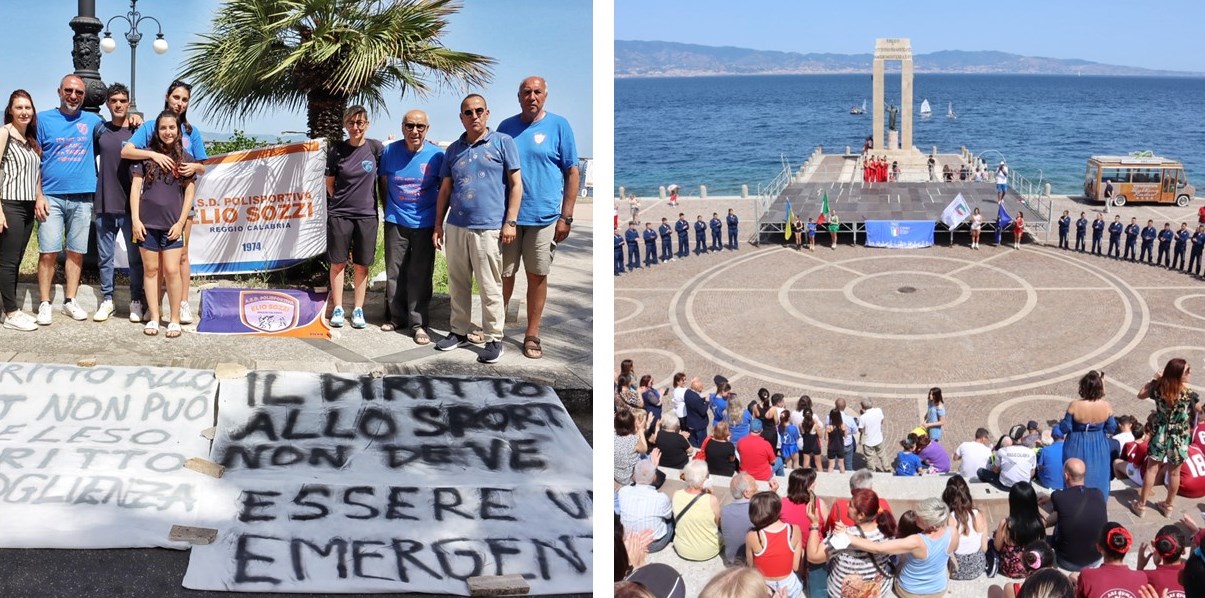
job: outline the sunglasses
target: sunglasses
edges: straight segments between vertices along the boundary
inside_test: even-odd
[[[65,88],[62,92],[66,95],[84,95],[84,90],[82,89]]]
[[[179,80],[175,80],[169,85],[169,89],[183,88],[191,93],[192,86],[191,85]]]
[[[467,117],[480,116],[486,112],[486,108],[480,107],[473,109],[466,109],[462,112],[463,116]]]
[[[363,120],[354,120],[346,123],[349,127],[350,126],[364,127],[368,125],[368,122]]]
[[[419,123],[404,123],[403,125],[405,129],[410,130],[415,130],[420,132],[425,131],[428,127],[428,125]]]

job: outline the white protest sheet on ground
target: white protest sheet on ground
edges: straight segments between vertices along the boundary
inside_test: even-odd
[[[102,367],[83,368],[65,365],[5,363],[0,366],[0,548],[104,548],[149,547],[188,548],[188,543],[167,540],[172,524],[193,525],[205,490],[215,480],[183,467],[188,458],[208,456],[210,443],[200,432],[213,425],[217,384],[212,371],[171,368]]]
[[[197,182],[188,250],[193,274],[225,274],[258,272],[285,268],[326,251],[326,233],[325,140],[311,140],[302,142],[223,154],[205,160],[208,170]]]
[[[193,548],[183,586],[193,589],[257,592],[423,592],[467,595],[466,579],[477,576],[522,575],[534,594],[589,592],[592,584],[591,449],[549,387],[511,379],[389,376],[382,378],[287,372],[251,372],[243,379],[223,380],[212,460],[227,467],[222,486],[203,511],[214,518],[201,525],[219,529],[215,544]]]

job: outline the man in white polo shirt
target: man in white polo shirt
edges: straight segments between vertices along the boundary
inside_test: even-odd
[[[980,428],[976,430],[974,441],[966,441],[959,445],[955,452],[954,460],[959,462],[958,474],[968,481],[974,481],[977,477],[978,471],[987,467],[992,454],[990,446],[990,434],[986,428]]]
[[[861,414],[858,420],[862,433],[861,440],[863,453],[867,461],[868,468],[877,472],[887,472],[891,471],[884,459],[882,425],[884,417],[882,409],[873,406],[869,398],[862,398],[861,403]]]

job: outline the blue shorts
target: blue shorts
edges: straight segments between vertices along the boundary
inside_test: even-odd
[[[80,254],[87,253],[89,235],[92,224],[93,199],[94,193],[80,193],[79,194],[45,195],[48,205],[48,217],[38,228],[39,253],[60,253],[63,249],[63,241],[65,235],[67,251]]]
[[[179,237],[174,240],[168,240],[168,230],[160,229],[146,228],[146,238],[138,245],[143,249],[156,252],[174,249],[182,249],[184,246],[183,236]]]
[[[996,184],[996,189],[998,193],[1003,193],[1007,192],[1008,186],[1007,184]]]

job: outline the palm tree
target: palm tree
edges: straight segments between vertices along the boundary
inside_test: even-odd
[[[305,106],[310,137],[342,138],[342,114],[350,102],[360,103],[375,111],[385,109],[386,92],[396,87],[422,97],[438,86],[479,87],[491,81],[492,57],[450,50],[440,43],[449,17],[461,8],[454,0],[227,0],[215,14],[211,33],[200,36],[202,41],[190,44],[181,77],[192,81],[205,112],[221,124],[240,121],[271,108],[299,109]]]

